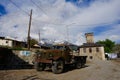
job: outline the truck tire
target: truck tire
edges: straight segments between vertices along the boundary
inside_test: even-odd
[[[76,68],[79,69],[83,66],[82,65],[81,62],[77,62],[76,64]]]
[[[35,69],[38,71],[43,71],[45,68],[45,64],[41,63],[35,62]]]
[[[57,60],[59,61],[53,61],[52,70],[53,73],[58,74],[63,72],[64,66],[64,62],[61,60]]]

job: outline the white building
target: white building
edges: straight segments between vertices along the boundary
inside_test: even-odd
[[[8,39],[4,37],[0,37],[0,46],[4,46],[13,47],[25,47],[25,42],[23,42],[11,39]]]

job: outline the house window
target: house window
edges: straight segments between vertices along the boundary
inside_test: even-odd
[[[86,48],[83,48],[83,52],[86,53]]]
[[[92,53],[92,48],[89,48],[89,52]]]
[[[79,49],[78,51],[80,54],[81,49]]]
[[[93,59],[93,56],[88,57],[91,59]]]
[[[97,46],[96,51],[97,52],[99,52],[99,48]]]
[[[5,42],[8,43],[8,41]]]

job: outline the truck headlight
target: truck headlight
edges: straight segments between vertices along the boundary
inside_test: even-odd
[[[53,57],[53,54],[49,54],[49,57]]]
[[[38,54],[39,57],[41,57],[41,54]]]

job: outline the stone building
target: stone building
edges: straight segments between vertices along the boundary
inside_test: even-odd
[[[93,33],[85,33],[85,35],[87,43],[94,43]]]
[[[87,59],[91,60],[94,59],[92,60],[97,59],[105,60],[104,47],[104,46],[100,44],[94,43],[94,38],[93,33],[87,33],[85,34],[86,38],[86,43],[85,43],[79,47],[79,54],[82,55],[88,56]]]

